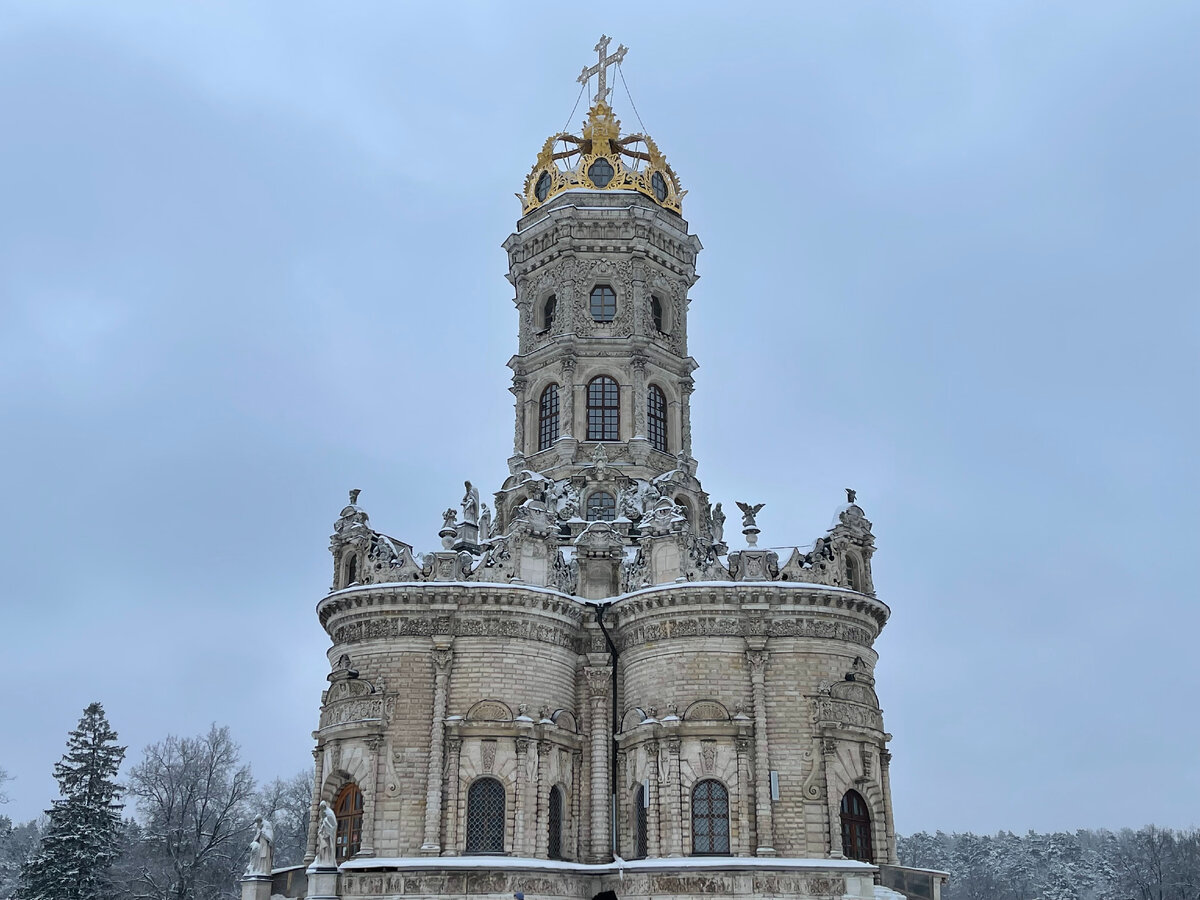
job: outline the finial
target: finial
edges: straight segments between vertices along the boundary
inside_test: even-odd
[[[756,523],[756,516],[766,504],[762,503],[754,505],[737,500],[737,505],[743,514],[743,531],[749,547],[755,547],[757,543],[757,537],[760,531]]]
[[[628,49],[624,45],[620,45],[615,53],[610,56],[606,55],[611,38],[603,34],[593,49],[598,53],[598,63],[590,67],[584,67],[581,74],[577,80],[585,85],[593,74],[598,75],[598,91],[594,99],[597,103],[605,101],[610,90],[607,86],[607,70],[610,65],[621,63]]]
[[[847,502],[850,504],[854,504],[856,501],[856,491],[850,487],[845,489],[847,496]]]
[[[353,506],[357,505],[357,499],[361,492],[361,489],[351,489],[349,492],[349,505]]]

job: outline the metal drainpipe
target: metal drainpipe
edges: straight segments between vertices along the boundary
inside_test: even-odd
[[[617,765],[618,747],[617,736],[619,728],[617,717],[618,708],[617,691],[617,662],[619,653],[604,623],[604,614],[612,606],[611,602],[596,605],[596,620],[606,640],[611,660],[611,729],[610,764],[610,811],[611,845],[614,858],[619,857],[619,831],[617,817],[617,792],[618,780]]]

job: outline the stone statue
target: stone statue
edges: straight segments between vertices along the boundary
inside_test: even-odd
[[[457,514],[453,508],[449,508],[443,513],[444,523],[444,529],[449,529],[452,531],[455,529]]]
[[[360,489],[353,489],[349,491],[349,505],[356,506],[359,494],[361,493]]]
[[[607,476],[608,462],[607,454],[604,448],[603,444],[597,444],[592,460],[596,473],[597,480],[605,480]]]
[[[748,528],[752,528],[756,527],[756,516],[761,509],[765,506],[765,502],[753,505],[739,501],[736,503],[743,514],[743,527]]]
[[[847,502],[850,504],[854,504],[856,501],[856,490],[849,488],[845,489],[847,496]]]
[[[273,845],[273,828],[270,822],[260,815],[255,817],[255,834],[250,846],[250,856],[245,874],[247,876],[270,876],[272,871]]]
[[[337,817],[326,801],[322,800],[319,806],[317,832],[317,852],[314,864],[319,867],[336,867],[336,851]]]
[[[715,504],[712,513],[712,540],[713,544],[719,544],[723,542],[723,530],[726,517],[722,508],[722,504],[719,502]]]
[[[463,511],[464,522],[471,525],[478,525],[480,508],[480,501],[478,489],[473,486],[469,480],[464,482],[466,491],[461,504]]]
[[[478,539],[480,543],[486,542],[490,537],[492,521],[492,513],[487,504],[483,504],[479,525],[479,537]]]

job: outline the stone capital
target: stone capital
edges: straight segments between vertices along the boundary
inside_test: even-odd
[[[603,698],[608,695],[611,685],[612,668],[608,666],[589,666],[584,668],[584,673],[589,693],[593,699]]]

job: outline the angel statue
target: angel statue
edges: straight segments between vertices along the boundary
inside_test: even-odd
[[[315,865],[319,867],[336,867],[336,851],[337,817],[326,801],[322,800],[319,808],[317,830],[317,852]]]
[[[753,505],[739,501],[737,501],[737,505],[743,514],[743,527],[748,528],[752,528],[757,527],[755,517],[765,505],[765,503],[761,503]]]

